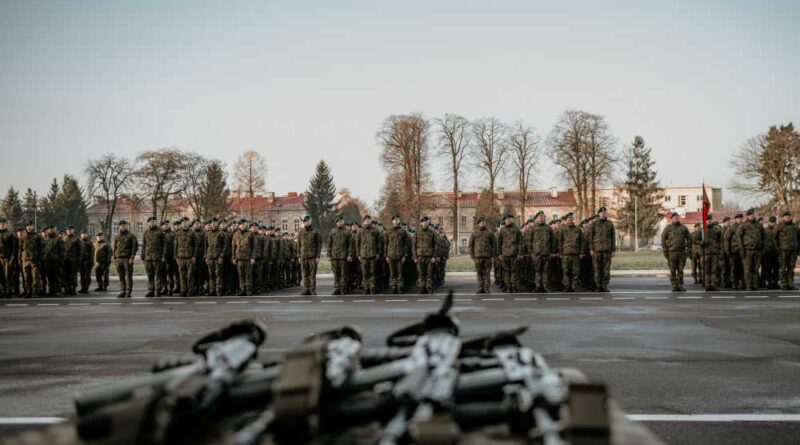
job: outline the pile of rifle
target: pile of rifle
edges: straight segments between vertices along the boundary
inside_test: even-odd
[[[349,327],[312,335],[276,363],[256,362],[258,348],[266,339],[266,330],[259,322],[242,321],[206,336],[193,345],[194,358],[158,364],[146,378],[77,396],[75,426],[81,442],[92,444],[191,444],[218,443],[244,445],[267,444],[340,443],[391,445],[408,443],[433,445],[462,443],[465,436],[480,431],[487,439],[478,443],[610,444],[609,416],[605,385],[572,382],[563,373],[549,367],[542,357],[518,342],[526,327],[470,338],[459,337],[458,320],[448,313],[453,301],[450,293],[438,312],[427,315],[423,321],[389,335],[386,348],[363,348],[359,330]]]

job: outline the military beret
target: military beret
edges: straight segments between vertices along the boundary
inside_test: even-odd
[[[309,215],[304,215],[301,219],[301,221],[306,222],[306,221],[310,221],[310,219],[311,219]]]
[[[249,225],[249,227],[258,227],[258,224],[255,222],[251,222]]]
[[[707,220],[709,221],[713,220],[713,218],[712,214],[709,213],[707,216]]]
[[[542,216],[545,214],[544,211],[540,210],[535,214],[535,218],[537,218],[541,215]]]
[[[344,217],[341,215],[337,215],[335,219],[336,222],[340,221],[344,221]]]
[[[764,219],[764,217],[762,216],[758,217],[757,220],[758,222],[762,222]]]
[[[362,219],[363,220],[367,220],[367,219],[371,220],[372,219],[370,215],[366,214],[368,215],[364,215]]]
[[[739,219],[743,218],[743,214],[741,213],[737,213],[734,217],[735,219]]]
[[[726,222],[730,221],[731,218],[729,216],[725,216],[722,221],[722,222]]]
[[[511,213],[505,215],[504,219],[509,219],[509,218],[513,219],[514,217]]]
[[[754,215],[755,213],[755,209],[753,208],[751,208],[746,211],[747,216],[748,215]]]
[[[126,220],[120,220],[118,224],[119,225],[126,225],[128,224]]]
[[[598,213],[607,212],[607,208],[604,206],[603,206],[598,209]]]
[[[28,221],[27,223],[26,221],[26,226],[33,226],[35,225],[33,221]]]
[[[569,218],[575,217],[573,216],[575,215],[571,212],[570,212],[568,213],[564,216],[564,218],[565,220]]]
[[[392,220],[397,219],[402,219],[400,215],[395,214],[394,216],[393,214]]]
[[[769,217],[769,222],[774,223],[777,221],[776,215],[775,217],[774,215]]]
[[[481,223],[479,222],[483,222],[485,221],[485,217],[483,216],[479,216],[476,221],[476,222]]]
[[[672,218],[677,217],[675,216],[679,216],[680,215],[676,212],[672,212],[670,216]]]
[[[171,223],[167,220],[163,220],[162,222],[161,220],[161,225],[167,225]]]
[[[421,216],[423,217],[420,217],[420,222],[422,222],[429,221],[429,217],[425,216]]]
[[[782,213],[782,216],[792,216],[792,213],[791,212],[787,210]]]
[[[220,221],[219,218],[215,217],[212,217],[211,220],[211,222],[218,222]]]
[[[95,235],[98,237],[100,237],[104,236],[104,233],[102,232],[100,232]]]
[[[67,225],[66,228],[66,230],[70,230],[74,229],[74,226],[72,225]]]
[[[0,216],[0,223],[4,223],[8,221],[7,220],[5,217]]]
[[[88,234],[88,231],[85,229],[84,229],[79,233],[84,234]]]

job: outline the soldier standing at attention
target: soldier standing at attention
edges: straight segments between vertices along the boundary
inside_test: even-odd
[[[779,270],[780,286],[781,290],[798,290],[794,285],[794,270],[797,260],[798,251],[800,248],[800,229],[794,221],[791,212],[785,211],[782,215],[782,219],[781,223],[776,230],[776,242],[779,255]]]
[[[436,260],[435,254],[436,240],[436,234],[429,227],[430,221],[429,217],[424,216],[420,218],[420,229],[414,234],[413,241],[413,261],[417,266],[419,286],[421,294],[427,294],[433,291],[432,275]]]
[[[161,297],[161,281],[160,283],[161,272],[164,266],[164,235],[158,224],[157,220],[155,216],[150,216],[147,220],[149,228],[143,233],[142,240],[141,259],[144,263],[148,282],[147,286],[148,290],[144,297]]]
[[[80,282],[80,288],[79,293],[84,294],[88,294],[91,283],[91,278],[94,255],[94,247],[86,230],[82,230],[80,236],[80,251],[79,260]]]
[[[116,298],[132,298],[134,259],[138,250],[138,239],[128,229],[128,225],[125,220],[121,220],[118,225],[118,233],[115,238],[112,258],[115,262],[120,282],[120,292]]]
[[[722,278],[721,279],[721,284],[724,288],[728,289],[732,287],[731,276],[731,267],[730,248],[729,244],[730,238],[728,234],[730,230],[730,216],[725,216],[722,221],[721,233],[722,239],[722,243],[720,255],[720,266]]]
[[[14,277],[16,267],[17,253],[19,249],[17,237],[14,233],[7,228],[7,221],[5,217],[0,217],[0,298],[11,298],[12,294]]]
[[[203,223],[199,220],[195,220],[193,223],[193,233],[195,237],[195,249],[192,275],[193,277],[192,283],[190,291],[190,295],[203,295],[207,272],[207,268],[205,264],[204,256],[205,250],[205,233]]]
[[[46,236],[44,244],[44,267],[47,286],[46,287],[48,296],[57,296],[61,291],[60,276],[64,260],[64,242],[57,234],[53,226],[49,226],[46,230]]]
[[[206,246],[205,257],[208,268],[209,283],[208,290],[208,295],[213,296],[224,295],[223,280],[223,266],[222,262],[225,245],[225,236],[224,232],[220,230],[220,224],[218,218],[213,218],[211,222],[211,230],[206,233]]]
[[[347,266],[352,260],[354,249],[354,245],[353,238],[349,230],[345,227],[343,217],[337,216],[334,229],[330,231],[327,248],[327,251],[334,277],[334,290],[332,295],[341,295],[347,292],[346,273]]]
[[[26,225],[25,231],[23,235],[19,240],[19,246],[20,258],[22,262],[23,284],[24,296],[27,298],[38,296],[41,290],[40,283],[40,265],[43,258],[44,242],[40,235],[35,230],[33,221],[29,221]]]
[[[733,224],[732,224],[728,233],[731,263],[732,273],[732,289],[737,290],[744,289],[745,286],[743,282],[743,252],[740,251],[740,246],[737,240],[737,234],[743,222],[743,215],[740,213],[735,215]]]
[[[104,234],[101,232],[96,235],[96,242],[94,248],[94,268],[95,278],[97,282],[97,287],[94,291],[107,291],[109,280],[109,271],[112,255],[111,249],[107,242],[106,242]]]
[[[395,215],[392,219],[392,227],[388,232],[386,236],[387,244],[385,251],[389,274],[389,285],[392,294],[397,294],[402,293],[405,287],[404,275],[403,271],[404,265],[412,256],[412,243],[411,238],[407,231],[401,224],[401,219],[399,215]]]
[[[704,286],[706,291],[717,291],[721,281],[720,258],[723,242],[723,234],[717,223],[712,221],[713,217],[710,213],[707,217],[708,223],[707,233],[702,247],[704,252],[703,262],[704,278]]]
[[[317,267],[321,253],[322,243],[319,233],[313,228],[311,218],[306,214],[302,219],[303,227],[298,234],[298,256],[300,263],[302,275],[302,284],[304,289],[301,295],[316,295],[316,279]]]
[[[593,265],[595,276],[595,283],[599,292],[609,292],[608,286],[610,279],[611,258],[615,255],[616,243],[615,229],[613,223],[607,219],[607,211],[606,207],[601,207],[598,212],[597,218],[593,223],[590,230],[588,238],[588,242],[593,261]]]
[[[493,258],[494,278],[495,284],[502,290],[506,290],[506,283],[502,280],[504,280],[504,276],[502,256],[498,250]],[[498,220],[494,229],[495,233],[495,237],[499,244],[499,239],[500,231],[503,225],[502,219]],[[498,244],[497,249],[500,249]]]
[[[575,292],[578,286],[580,266],[580,259],[584,257],[583,247],[585,242],[583,231],[576,225],[573,213],[566,214],[566,224],[562,226],[558,233],[557,244],[562,259],[563,275],[563,286],[565,292]]]
[[[181,221],[181,225],[180,229],[176,230],[174,237],[174,248],[179,278],[180,297],[188,297],[192,291],[195,278],[194,275],[194,265],[196,261],[197,243],[197,239],[194,233],[190,227],[188,218],[184,217]]]
[[[498,257],[501,261],[503,272],[503,282],[505,286],[505,291],[511,293],[516,292],[518,285],[518,261],[522,254],[521,245],[522,237],[521,232],[514,222],[514,216],[509,214],[505,218],[503,226],[501,226],[497,239],[497,253]]]
[[[491,279],[492,259],[495,255],[497,249],[496,242],[496,238],[493,232],[487,229],[486,224],[485,217],[481,216],[477,220],[477,228],[471,235],[469,241],[469,254],[474,263],[477,274],[478,286],[477,294],[484,294],[490,292]]]
[[[74,227],[70,225],[66,229],[65,235],[63,239],[64,253],[63,267],[64,295],[76,295],[78,280],[78,273],[80,257],[80,243],[79,239],[74,233]]]
[[[765,235],[764,240],[764,247],[762,257],[762,276],[766,287],[771,290],[778,289],[779,265],[777,245],[777,229],[776,224],[777,220],[775,216],[769,216],[767,225],[764,230]]]
[[[165,220],[161,222],[161,227],[164,239],[163,242],[164,250],[163,255],[164,261],[160,269],[159,280],[161,295],[173,295],[175,288],[175,278],[177,274],[177,265],[175,262],[174,235],[169,222]]]
[[[680,217],[678,213],[673,212],[671,216],[671,224],[664,228],[661,239],[663,254],[667,261],[670,272],[670,282],[673,292],[681,292],[685,291],[683,284],[683,270],[685,265],[687,253],[692,245],[688,229],[680,222]],[[700,243],[695,244],[699,247]]]
[[[549,292],[547,288],[550,257],[556,252],[555,246],[553,229],[545,220],[545,215],[543,211],[539,211],[535,216],[535,223],[531,229],[530,246],[526,247],[525,251],[530,253],[533,269],[534,292],[539,293],[544,293]]]
[[[693,231],[690,236],[690,244],[689,248],[691,259],[691,266],[692,270],[693,284],[702,283],[702,277],[704,277],[702,258],[702,245],[703,239],[702,228],[702,224],[696,223],[693,227]]]
[[[365,215],[362,221],[362,228],[356,239],[356,251],[362,270],[362,285],[365,294],[376,293],[375,271],[376,267],[377,259],[380,255],[381,250],[381,234],[374,228],[370,215]]]
[[[236,261],[239,279],[239,291],[238,296],[246,296],[252,293],[251,278],[252,268],[255,262],[253,255],[253,251],[255,248],[255,241],[253,235],[247,228],[246,222],[243,218],[239,223],[239,231],[234,234],[233,239],[233,257]]]
[[[756,221],[755,213],[755,209],[751,208],[746,213],[746,220],[739,226],[735,236],[735,240],[741,253],[744,272],[744,286],[751,291],[757,290],[758,280],[758,270],[760,263],[760,258],[764,243],[764,231],[763,226]]]

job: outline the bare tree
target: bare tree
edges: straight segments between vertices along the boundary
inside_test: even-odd
[[[516,123],[510,128],[507,139],[508,152],[515,169],[519,190],[520,218],[524,219],[526,205],[527,193],[535,167],[540,155],[540,144],[533,127],[526,125],[521,121]]]
[[[402,182],[401,195],[405,208],[406,217],[419,218],[421,211],[420,195],[423,187],[429,179],[426,162],[428,158],[428,141],[429,125],[426,119],[420,114],[412,114],[410,115],[395,115],[387,117],[378,133],[377,137],[383,148],[381,159],[383,166],[390,172],[399,172]]]
[[[504,143],[504,139],[507,132],[506,127],[497,119],[492,117],[479,119],[473,122],[471,128],[474,140],[473,157],[475,158],[477,166],[485,172],[489,183],[488,191],[494,197],[496,179],[503,173],[507,155],[507,148]]]
[[[249,200],[250,214],[250,219],[254,218],[253,199],[256,193],[265,191],[267,168],[266,159],[259,153],[252,150],[247,150],[238,159],[234,166],[234,178],[238,191],[246,191]]]
[[[138,155],[136,159],[137,164],[136,175],[138,187],[142,194],[148,198],[152,207],[152,215],[161,220],[165,219],[171,198],[184,192],[186,184],[184,177],[190,158],[188,154],[176,148],[166,148],[146,151]]]
[[[84,169],[88,177],[88,185],[87,189],[89,196],[99,195],[106,207],[106,211],[102,229],[106,234],[111,233],[111,227],[116,210],[118,201],[129,184],[129,180],[134,172],[133,164],[127,158],[119,157],[110,152],[97,159],[89,161]]]
[[[618,161],[615,151],[617,140],[611,133],[605,118],[601,115],[587,114],[587,120],[588,124],[585,147],[586,157],[586,167],[590,196],[591,213],[595,213],[597,209],[597,188],[613,179],[614,167]]]
[[[470,144],[469,121],[464,117],[453,114],[445,114],[443,118],[436,119],[435,123],[438,139],[438,146],[437,155],[448,160],[450,173],[452,177],[452,203],[451,207],[453,224],[452,228],[453,250],[457,249],[458,229],[459,220],[458,216],[459,210],[458,202],[459,184],[462,163],[468,151]]]
[[[562,114],[550,133],[548,144],[550,148],[549,155],[554,164],[561,168],[568,183],[573,187],[577,204],[578,217],[583,219],[589,210],[586,193],[587,189],[587,176],[584,145],[589,125],[586,113],[575,110],[567,110]]]

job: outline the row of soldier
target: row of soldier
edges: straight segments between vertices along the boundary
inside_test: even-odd
[[[752,291],[760,288],[788,290],[796,290],[794,283],[794,273],[800,242],[800,231],[790,211],[783,212],[779,221],[777,216],[757,217],[755,209],[749,209],[744,215],[736,214],[733,219],[725,216],[721,223],[714,221],[713,215],[708,215],[705,231],[698,223],[692,235],[680,221],[679,214],[671,214],[672,221],[662,234],[662,248],[670,269],[670,279],[673,291],[684,291],[683,271],[687,258],[691,257],[694,282],[702,284],[707,291],[715,291],[720,288]]]
[[[521,228],[516,225],[513,215],[507,215],[494,231],[487,228],[486,219],[482,216],[477,219],[478,226],[471,236],[469,242],[469,254],[475,265],[478,283],[478,293],[490,293],[491,272],[494,267],[495,284],[503,291],[513,293],[522,289],[542,293],[552,290],[575,292],[580,289],[608,292],[611,261],[616,248],[616,237],[614,224],[607,219],[607,208],[601,207],[597,214],[576,224],[574,215],[570,213],[560,219],[547,223],[544,212],[540,211],[525,222]]]

